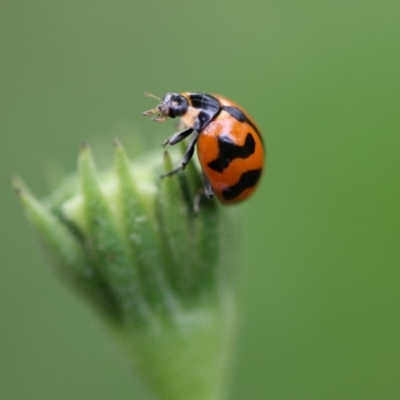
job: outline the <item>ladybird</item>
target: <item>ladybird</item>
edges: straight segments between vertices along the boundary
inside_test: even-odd
[[[186,93],[167,93],[162,99],[145,92],[145,96],[155,98],[160,102],[156,108],[143,112],[144,116],[158,114],[152,120],[162,122],[170,118],[180,117],[184,129],[174,134],[165,141],[163,145],[173,145],[193,134],[190,142],[182,158],[181,165],[163,176],[169,176],[185,168],[193,156],[196,145],[198,156],[203,173],[205,195],[210,198],[215,194],[222,203],[231,204],[244,200],[254,192],[261,177],[264,163],[264,155],[263,142],[258,128],[254,121],[246,111],[238,105],[224,97],[212,94],[184,92]]]

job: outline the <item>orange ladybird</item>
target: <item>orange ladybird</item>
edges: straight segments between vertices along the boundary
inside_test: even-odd
[[[191,159],[197,143],[198,158],[203,171],[205,193],[210,199],[215,194],[222,203],[231,204],[244,200],[254,192],[259,182],[264,164],[264,155],[263,142],[259,130],[254,121],[240,106],[222,96],[188,92],[186,93],[167,93],[162,99],[158,99],[161,103],[155,108],[143,113],[144,116],[155,114],[154,121],[165,121],[168,117],[173,118],[180,117],[185,129],[176,133],[164,142],[164,146],[176,144],[192,134],[194,134],[181,161],[181,165],[165,175],[171,175],[185,167]],[[154,96],[146,93],[147,96]]]

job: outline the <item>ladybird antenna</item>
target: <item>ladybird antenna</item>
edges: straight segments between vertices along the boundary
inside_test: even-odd
[[[146,97],[150,97],[154,98],[159,101],[161,102],[162,101],[161,98],[158,97],[150,93],[146,92],[144,92],[144,96]]]

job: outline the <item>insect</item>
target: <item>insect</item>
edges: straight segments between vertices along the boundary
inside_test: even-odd
[[[196,145],[198,156],[203,173],[205,195],[210,198],[215,194],[222,203],[231,204],[244,200],[253,193],[260,179],[264,163],[264,157],[263,142],[259,130],[251,117],[238,105],[222,96],[199,93],[184,92],[186,93],[167,93],[162,99],[145,92],[145,96],[155,98],[160,102],[156,108],[143,112],[144,116],[158,114],[152,120],[162,122],[170,118],[180,117],[184,128],[167,139],[162,145],[173,145],[193,134],[179,166],[163,176],[169,176],[185,168],[193,156]]]

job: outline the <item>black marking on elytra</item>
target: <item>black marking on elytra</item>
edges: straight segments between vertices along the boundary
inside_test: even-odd
[[[260,133],[258,129],[248,117],[239,109],[235,107],[231,106],[222,106],[222,110],[225,111],[238,121],[243,123],[244,122],[248,123],[256,132],[260,137],[261,139],[261,137]]]
[[[243,173],[237,183],[227,188],[222,191],[222,196],[226,201],[232,200],[239,196],[243,191],[256,185],[261,175],[262,169],[256,169],[254,170],[250,170]]]
[[[217,158],[207,164],[212,170],[219,172],[223,172],[224,169],[227,168],[232,161],[239,158],[244,159],[248,157],[255,152],[255,141],[252,134],[248,133],[246,137],[244,145],[238,145],[232,141],[229,135],[220,135],[217,142],[218,144],[218,149],[219,149]]]

